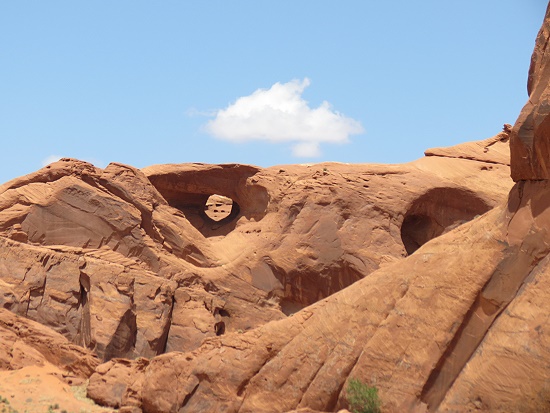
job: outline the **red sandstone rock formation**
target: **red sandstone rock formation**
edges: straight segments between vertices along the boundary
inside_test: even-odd
[[[502,200],[511,184],[501,153],[505,145],[498,141],[485,156],[496,155],[494,160],[473,161],[433,155],[403,166],[326,164],[287,166],[264,169],[240,165],[162,165],[140,170],[115,163],[102,170],[84,162],[66,159],[0,187],[0,267],[2,271],[1,306],[47,325],[107,360],[114,357],[151,357],[171,350],[184,351],[195,350],[204,339],[228,332],[247,331],[272,320],[280,319],[359,280],[380,267],[408,255],[430,239],[485,212]],[[205,205],[212,193],[233,200],[228,216],[218,221],[208,216]]]
[[[47,362],[65,371],[65,377],[72,377],[66,380],[75,381],[87,378],[92,374],[100,362],[91,352],[77,345],[68,342],[65,337],[38,323],[16,315],[8,310],[0,308],[0,370],[16,370],[28,366],[42,366]]]
[[[91,374],[88,395],[103,405],[135,412],[236,412],[333,411],[346,407],[345,388],[351,377],[378,386],[385,412],[548,411],[550,305],[546,296],[550,281],[550,188],[545,158],[549,157],[547,45],[550,21],[548,14],[535,46],[529,81],[530,99],[511,132],[511,172],[517,182],[510,192],[507,144],[509,129],[486,141],[425,151],[427,156],[407,165],[366,165],[326,164],[286,166],[263,169],[241,165],[160,165],[140,170],[115,163],[102,170],[83,162],[66,159],[0,187],[0,305],[14,312],[0,311],[0,368],[19,369],[48,362],[81,378]],[[13,312],[33,319],[92,351],[107,362],[100,364],[88,351],[67,343],[61,336],[29,321],[18,321]],[[214,194],[228,216],[218,216],[207,199]],[[45,336],[31,339],[30,330]]]
[[[141,393],[144,411],[212,411],[219,410],[241,412],[284,411],[299,407],[306,407],[329,412],[343,405],[342,392],[348,377],[358,377],[380,388],[385,411],[423,411],[429,406],[430,410],[459,411],[468,404],[474,407],[477,397],[494,411],[512,411],[506,400],[525,405],[524,392],[526,386],[536,395],[536,383],[545,383],[546,365],[514,375],[481,376],[473,369],[474,378],[466,380],[458,374],[468,371],[467,363],[471,356],[488,358],[497,366],[485,368],[507,368],[508,364],[482,351],[480,344],[488,332],[495,335],[501,323],[514,322],[525,334],[532,335],[529,326],[540,325],[539,330],[547,328],[545,307],[523,319],[514,306],[527,305],[533,294],[520,288],[525,278],[546,250],[543,246],[522,251],[520,234],[508,233],[507,221],[523,226],[529,218],[514,212],[515,196],[509,208],[499,208],[425,245],[406,260],[384,267],[346,289],[303,310],[284,320],[270,323],[245,334],[233,334],[210,340],[193,353],[170,353],[154,358],[144,370],[146,381],[132,391]],[[543,357],[546,351],[542,337],[538,340],[517,343],[512,356],[517,366],[540,364],[540,358],[532,358],[533,351]],[[500,355],[507,352],[507,341],[495,341]],[[461,396],[445,397],[454,383],[451,395],[464,382]],[[541,374],[525,383],[526,375],[534,371]],[[104,378],[103,372],[92,376],[92,384]],[[484,387],[472,385],[476,377],[483,380]],[[160,383],[176,383],[176,389],[164,387]],[[545,222],[533,222],[530,226],[533,231]],[[503,399],[495,387],[508,396]],[[506,325],[500,334],[507,335]]]
[[[141,171],[114,163],[103,171],[80,161],[64,160],[31,175],[3,185],[0,195],[2,306],[49,326],[107,360],[117,357],[149,357],[174,350],[194,353],[170,353],[151,360],[139,358],[133,362],[115,359],[95,370],[87,392],[102,405],[158,411],[214,411],[223,407],[231,411],[282,411],[299,407],[329,410],[340,406],[339,393],[349,374],[362,376],[359,360],[370,337],[383,331],[378,323],[387,318],[418,271],[390,272],[390,264],[415,251],[426,242],[483,213],[501,201],[510,186],[505,156],[505,133],[481,144],[462,145],[455,150],[436,149],[426,152],[429,156],[410,164],[396,166],[331,164],[277,167],[265,170],[245,166],[163,165]],[[230,214],[219,222],[205,214],[205,202],[214,193],[233,200]],[[417,399],[383,392],[386,406]],[[433,267],[442,284],[451,282],[462,292],[463,284],[442,275],[440,265]],[[323,299],[369,274],[363,281],[329,298]],[[438,362],[435,351],[424,363]],[[321,300],[287,319],[286,315]],[[459,313],[453,310],[448,313],[455,324]],[[362,285],[373,285],[373,297]],[[464,293],[455,293],[464,305]],[[419,308],[433,304],[416,302]]]
[[[18,411],[47,412],[49,406],[59,405],[61,409],[72,411],[106,412],[106,409],[93,405],[91,400],[77,399],[72,391],[84,390],[88,378],[101,361],[89,351],[69,342],[65,337],[38,323],[16,315],[5,309],[0,309],[0,394],[2,398],[0,405],[1,411]]]
[[[447,194],[417,196],[421,201],[411,202],[402,222],[402,229],[411,215],[409,235],[401,239],[413,249],[422,244],[410,257],[379,268],[351,286],[317,302],[285,319],[268,323],[248,332],[209,339],[194,352],[174,352],[155,357],[140,372],[133,363],[125,367],[146,379],[126,383],[128,392],[141,394],[141,408],[148,412],[226,411],[231,412],[276,412],[302,408],[331,412],[345,405],[345,386],[349,378],[359,378],[379,388],[385,412],[451,412],[474,411],[507,412],[536,412],[549,410],[548,399],[550,347],[548,341],[550,305],[548,299],[550,237],[550,188],[545,158],[549,157],[550,129],[546,128],[548,83],[545,77],[548,59],[545,53],[550,19],[548,14],[536,45],[529,81],[530,99],[512,131],[512,171],[517,183],[501,206],[437,238],[432,238],[436,224],[448,228],[440,220],[448,214],[437,214],[441,204],[433,207],[433,199],[453,199]],[[456,158],[475,159],[491,145],[464,145],[454,152]],[[92,376],[91,383],[99,383],[117,363]],[[446,209],[464,211],[464,207],[446,203]],[[449,155],[445,150],[431,150],[428,155]],[[174,383],[175,389],[168,389],[159,383]]]
[[[193,353],[169,353],[155,358],[145,365],[125,364],[134,380],[126,385],[128,394],[141,394],[142,410],[149,412],[185,411],[280,412],[302,407],[331,412],[345,404],[342,391],[348,378],[358,377],[380,388],[385,411],[543,411],[547,408],[548,362],[550,355],[547,339],[549,304],[545,297],[550,249],[548,236],[550,188],[543,182],[518,182],[504,205],[426,244],[405,260],[383,267],[353,285],[283,320],[269,323],[247,333],[229,335],[209,340]],[[104,392],[107,387],[98,385],[118,364],[113,363],[91,377],[91,396],[96,398],[95,391]],[[176,388],[167,388],[160,383],[175,383]],[[136,383],[139,374],[146,379]]]
[[[550,51],[547,47],[550,36],[549,10],[547,10],[546,17],[537,37],[529,71],[527,87],[529,98],[513,128],[510,142],[512,166],[512,176],[515,181],[524,180],[550,179],[550,166],[548,162],[550,125],[550,93],[548,86],[550,79]]]
[[[405,165],[352,165],[342,164],[292,165],[263,169],[240,165],[161,165],[140,170],[115,163],[102,170],[84,162],[66,159],[0,187],[0,302],[5,308],[40,322],[110,362],[97,368],[87,391],[96,401],[108,406],[135,409],[151,403],[149,386],[154,382],[163,389],[174,389],[164,380],[144,380],[145,375],[161,376],[156,359],[145,359],[168,352],[205,351],[203,341],[231,333],[229,341],[246,337],[246,332],[265,339],[271,356],[282,350],[284,342],[294,330],[288,326],[303,315],[288,316],[413,253],[426,242],[487,211],[502,201],[510,186],[505,133],[479,144],[462,145],[456,149],[432,149],[426,157]],[[237,355],[241,371],[226,381],[229,390],[238,382],[233,395],[225,393],[223,403],[241,403],[245,386],[234,378],[245,373],[245,382],[251,380],[265,355],[251,341],[246,363]],[[215,193],[228,215],[223,218],[208,210],[208,199]],[[279,324],[285,333],[277,332],[282,343],[277,348],[262,328],[272,329]],[[204,377],[190,375],[191,392]],[[188,410],[195,411],[204,400],[195,397]],[[183,398],[168,407],[163,404],[158,412],[187,403]],[[221,363],[217,356],[211,355],[214,365]],[[218,372],[216,381],[230,372]],[[334,384],[346,378],[338,374]],[[252,404],[252,409],[261,409],[262,404]],[[200,358],[199,364],[207,368],[208,364]],[[168,403],[164,395],[157,402]],[[288,410],[299,405],[290,403]]]

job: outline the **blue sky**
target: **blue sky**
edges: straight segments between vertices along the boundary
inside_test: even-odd
[[[330,161],[361,163],[399,163],[419,158],[426,148],[485,138],[499,132],[503,123],[513,123],[526,99],[526,80],[531,52],[548,3],[542,0],[380,1],[367,0],[189,1],[55,1],[0,1],[0,183],[37,169],[47,160],[62,156],[89,160],[101,167],[113,161],[144,167],[151,164],[190,162],[225,163],[236,162],[267,166],[279,164]]]

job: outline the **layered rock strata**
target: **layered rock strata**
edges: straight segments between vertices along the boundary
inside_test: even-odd
[[[550,281],[549,269],[550,187],[545,159],[550,158],[547,102],[548,86],[546,75],[548,64],[547,46],[550,18],[548,13],[536,43],[529,78],[530,99],[512,130],[512,175],[517,182],[500,206],[428,242],[416,234],[428,234],[444,215],[432,214],[433,220],[411,219],[411,234],[403,239],[403,248],[410,249],[408,258],[379,268],[349,287],[317,302],[285,319],[270,322],[251,331],[209,339],[193,352],[163,354],[137,369],[135,361],[125,367],[145,379],[141,382],[125,382],[128,390],[142,396],[132,401],[146,412],[224,411],[229,412],[275,412],[302,408],[331,412],[346,405],[345,390],[348,379],[358,378],[379,388],[385,412],[452,412],[475,411],[506,412],[536,412],[548,410],[549,367],[548,316],[550,311],[546,285]],[[479,154],[480,144],[460,148],[456,158],[471,159]],[[118,366],[114,363],[92,376],[91,382],[98,383]],[[432,208],[422,208],[410,202],[409,216],[425,216]],[[158,383],[174,383],[177,390],[169,390]],[[428,154],[438,158],[447,151],[433,150]],[[451,204],[451,209],[465,210]]]
[[[287,166],[264,169],[241,165],[162,165],[140,170],[122,164],[111,164],[103,170],[84,162],[66,159],[0,187],[0,306],[48,326],[105,359],[151,357],[169,351],[192,351],[205,339],[230,332],[247,331],[271,321],[281,319],[357,281],[379,268],[414,252],[421,244],[488,210],[501,201],[511,183],[506,177],[509,170],[499,154],[505,144],[490,147],[496,161],[430,156],[410,164],[393,166],[330,164]],[[224,200],[227,216],[219,219],[209,217],[207,201],[212,194]]]
[[[550,19],[548,15],[537,39],[529,76],[529,101],[514,126],[485,141],[427,150],[425,157],[406,165],[350,165],[334,163],[263,168],[241,165],[158,165],[141,170],[115,163],[102,170],[84,162],[66,159],[0,187],[0,306],[0,332],[0,368],[13,371],[35,365],[53,365],[75,380],[90,377],[88,395],[103,405],[134,412],[186,412],[209,411],[243,412],[331,411],[347,407],[345,391],[349,379],[359,379],[378,388],[385,412],[548,411],[549,366],[548,323],[550,196],[546,158],[550,158],[547,101],[548,38]],[[14,314],[40,322],[43,327]],[[509,164],[516,184],[512,187]],[[508,162],[508,138],[512,157]]]

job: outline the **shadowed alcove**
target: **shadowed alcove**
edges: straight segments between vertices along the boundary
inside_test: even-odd
[[[491,208],[486,202],[473,193],[462,189],[452,188],[433,188],[412,202],[404,218],[401,228],[401,235],[402,241],[408,255],[413,253],[424,244],[434,238],[486,212]]]

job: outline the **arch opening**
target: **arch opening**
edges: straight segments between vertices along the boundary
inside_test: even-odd
[[[416,250],[429,241],[488,211],[492,208],[474,193],[458,188],[433,188],[413,201],[404,217],[401,227],[401,238],[408,256],[413,254]]]
[[[237,219],[241,213],[240,205],[233,199],[228,197],[216,194],[186,193],[178,193],[177,196],[169,197],[169,204],[180,211],[190,223],[202,233],[205,237],[225,235],[234,229]]]
[[[209,196],[204,205],[204,212],[208,218],[216,222],[220,222],[227,218],[231,215],[236,204],[232,199],[218,194],[214,194]]]

